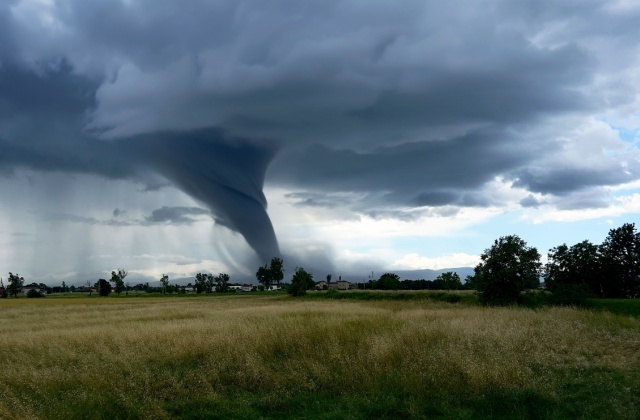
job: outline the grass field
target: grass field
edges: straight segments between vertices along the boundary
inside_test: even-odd
[[[329,418],[440,417],[459,418],[640,418],[640,319],[633,316],[567,308],[491,308],[419,298],[392,300],[293,299],[284,295],[247,295],[209,296],[211,297],[6,299],[0,301],[2,332],[0,336],[0,418]]]

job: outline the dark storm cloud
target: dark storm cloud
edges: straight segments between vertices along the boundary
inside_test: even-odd
[[[140,182],[151,192],[171,183],[208,207],[214,218],[240,233],[263,260],[279,252],[262,189],[267,169],[281,146],[282,150],[269,170],[269,180],[308,195],[289,196],[301,206],[360,206],[371,214],[398,214],[398,207],[488,206],[498,204],[480,190],[498,176],[528,191],[558,196],[639,179],[638,160],[616,160],[594,147],[592,155],[610,164],[591,168],[551,159],[562,147],[559,140],[538,128],[563,115],[593,115],[634,101],[638,91],[632,75],[640,31],[640,9],[617,10],[622,4],[592,1],[468,1],[443,3],[439,1],[365,2],[327,0],[322,2],[172,1],[58,0],[50,7],[33,8],[35,16],[23,14],[17,1],[0,4],[0,170],[8,174],[15,168],[92,174]],[[365,195],[353,201],[323,198],[335,192]],[[190,215],[173,212],[166,220],[175,221]],[[523,206],[536,205],[525,198]]]
[[[196,221],[192,216],[210,215],[210,211],[196,207],[165,207],[167,206],[154,210],[150,216],[145,219],[147,223],[158,224],[156,223],[167,224],[190,224]]]
[[[529,195],[521,200],[520,200],[519,204],[523,207],[528,208],[537,208],[544,203],[537,199],[531,194],[529,194]]]
[[[527,168],[516,174],[517,179],[514,183],[514,186],[525,188],[530,191],[546,194],[563,195],[589,187],[617,185],[633,181],[640,178],[640,162],[632,162],[631,165],[621,166],[613,170],[583,169],[551,168],[534,175]]]
[[[295,200],[295,205],[297,206],[333,208],[340,205],[346,205],[345,201],[351,201],[344,198],[345,197],[338,198],[328,194],[304,192],[295,192],[286,194],[285,197],[290,199]]]
[[[521,166],[529,159],[525,153],[527,145],[506,148],[499,132],[486,131],[471,134],[446,141],[416,142],[380,148],[364,153],[359,153],[352,150],[334,149],[319,145],[282,153],[270,170],[270,175],[275,181],[291,185],[301,185],[326,191],[363,192],[372,193],[387,191],[384,195],[372,196],[370,204],[392,203],[402,206],[440,206],[452,204],[474,206],[489,205],[488,201],[479,195],[466,192],[480,187],[497,175]]]
[[[58,221],[93,225],[114,226],[149,226],[161,224],[166,225],[189,225],[198,221],[196,216],[211,215],[210,211],[197,207],[169,207],[165,206],[152,211],[150,215],[140,220],[136,219],[121,219],[127,212],[116,208],[113,213],[113,219],[100,219],[72,214],[53,213],[46,216],[45,220],[50,221],[59,222]]]

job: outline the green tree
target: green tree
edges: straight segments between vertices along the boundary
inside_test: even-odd
[[[284,277],[283,259],[275,257],[271,260],[269,269],[271,276],[271,280],[276,282],[279,286],[281,281]]]
[[[544,268],[545,285],[555,301],[563,303],[575,304],[583,302],[585,298],[592,294],[596,294],[600,288],[601,280],[601,261],[597,246],[586,240],[570,247],[565,244],[552,248],[548,254],[548,262]]]
[[[160,280],[160,282],[162,286],[162,293],[163,295],[166,294],[166,289],[169,284],[169,276],[165,274],[163,274]]]
[[[214,287],[215,287],[217,283],[216,278],[211,274],[207,274],[206,277],[206,283],[205,281],[206,289],[206,293],[210,293],[214,291]]]
[[[105,279],[99,279],[95,286],[95,287],[98,291],[99,296],[108,296],[111,292],[111,286],[109,282]]]
[[[15,275],[10,272],[9,273],[9,277],[8,281],[9,283],[8,287],[9,291],[9,294],[15,296],[13,297],[17,297],[17,295],[21,290],[24,284],[24,278],[15,273]]]
[[[402,284],[400,278],[397,274],[388,272],[383,274],[376,282],[375,288],[382,290],[395,290],[402,289]]]
[[[442,287],[447,290],[458,290],[463,288],[461,280],[458,274],[454,272],[446,272],[442,273],[436,277],[435,281],[439,282]]]
[[[599,249],[601,257],[602,267],[601,297],[634,297],[640,295],[640,233],[636,233],[635,224],[626,224],[616,229],[611,229],[607,237]]]
[[[206,291],[208,277],[207,274],[199,273],[197,273],[195,279],[196,292],[199,294]]]
[[[220,273],[219,275],[215,277],[216,286],[215,290],[217,291],[215,292],[223,292],[221,293],[227,292],[229,288],[228,284],[230,279],[229,275],[224,273]]]
[[[127,275],[128,273],[123,269],[118,269],[118,271],[112,271],[111,276],[112,276],[110,282],[114,283],[114,287],[115,293],[119,295],[124,289],[125,288],[124,283],[124,279]]]
[[[39,298],[44,297],[44,295],[38,291],[34,289],[30,289],[27,293],[26,296],[29,298]]]
[[[265,289],[267,289],[272,282],[271,272],[269,267],[266,265],[262,267],[259,267],[258,271],[256,273],[256,277],[259,283],[262,284]]]
[[[501,237],[495,241],[492,247],[484,251],[481,255],[481,262],[475,267],[473,283],[477,290],[481,301],[486,304],[507,304],[517,302],[521,292],[527,289],[538,287],[541,267],[540,256],[536,248],[527,246],[526,242],[516,235]]]
[[[313,284],[313,278],[312,274],[307,272],[302,267],[297,267],[295,272],[292,278],[291,283],[287,288],[287,292],[293,296],[301,296],[305,295],[308,288],[310,284]]]
[[[264,289],[268,289],[271,284],[275,282],[279,285],[284,276],[283,262],[282,258],[274,257],[269,264],[265,264],[265,266],[260,267],[256,273],[256,278],[261,285],[263,285]]]

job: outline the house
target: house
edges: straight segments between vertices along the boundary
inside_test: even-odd
[[[329,283],[326,281],[321,281],[316,284],[315,289],[318,290],[332,289],[335,290],[346,290],[355,288],[355,285],[347,281],[339,280],[340,281]]]
[[[270,285],[264,290],[269,291],[276,291],[281,290],[281,287],[278,285]]]
[[[334,284],[337,286],[335,288],[339,290],[347,290],[350,288],[351,284],[351,283],[347,281],[340,280]]]
[[[23,286],[21,293],[26,294],[31,290],[35,290],[37,292],[43,294],[47,294],[46,290],[36,283],[33,283],[26,286]]]
[[[241,290],[244,292],[250,292],[255,290],[255,286],[254,286],[250,284],[243,284]]]

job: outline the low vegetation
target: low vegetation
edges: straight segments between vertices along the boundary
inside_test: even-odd
[[[427,417],[474,418],[579,417],[639,419],[640,415],[640,320],[632,316],[564,307],[547,307],[535,310],[515,307],[492,307],[442,302],[424,296],[397,300],[355,300],[313,299],[313,295],[330,297],[331,292],[314,292],[299,300],[286,295],[216,294],[201,297],[143,298],[5,299],[0,306],[3,330],[0,340],[0,383],[0,418],[193,418],[216,417],[243,418],[328,418]],[[389,296],[406,292],[377,292],[370,295]],[[347,292],[334,295],[361,296],[363,292]]]

